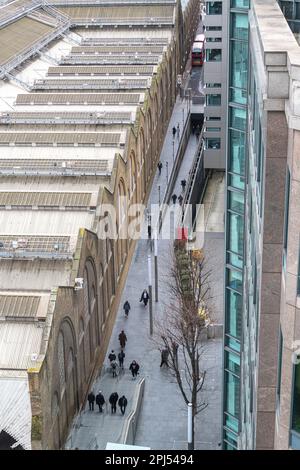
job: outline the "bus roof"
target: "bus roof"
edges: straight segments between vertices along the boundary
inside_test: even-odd
[[[204,49],[204,43],[202,42],[194,42],[192,47],[192,51],[200,51]]]
[[[204,42],[205,40],[205,35],[203,34],[197,34],[194,40],[194,42]]]

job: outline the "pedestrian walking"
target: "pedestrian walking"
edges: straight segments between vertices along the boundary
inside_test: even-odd
[[[95,399],[97,406],[98,404],[99,410],[99,411],[101,414],[103,410],[102,409],[102,408],[105,403],[105,400],[101,390],[100,390],[96,396],[96,401]]]
[[[198,140],[200,136],[200,128],[199,124],[197,124],[195,134],[196,132],[196,136]]]
[[[159,161],[157,167],[158,167],[159,175],[161,175],[161,172],[163,165],[161,161]]]
[[[119,335],[119,340],[121,348],[122,349],[124,349],[126,345],[127,337],[124,331],[123,329]]]
[[[144,289],[141,296],[140,301],[141,302],[143,301],[144,302],[144,306],[146,307],[149,299],[149,295],[146,289]]]
[[[108,358],[110,362],[111,363],[116,360],[116,356],[114,352],[114,350],[112,350],[108,357]]]
[[[176,204],[177,196],[178,195],[174,194],[172,195],[172,199],[174,206]]]
[[[112,376],[113,378],[117,377],[118,374],[116,373],[118,372],[117,367],[118,367],[117,364],[116,360],[112,361],[111,364]]]
[[[176,129],[177,134],[177,138],[179,141],[180,135],[180,126],[178,122],[177,127],[177,131]]]
[[[125,313],[125,317],[128,318],[129,312],[131,308],[130,303],[129,304],[128,300],[126,300],[123,306],[124,311]]]
[[[183,201],[183,196],[180,194],[178,197],[178,201],[181,206]]]
[[[130,365],[129,369],[131,372],[134,380],[137,377],[138,373],[140,367],[138,363],[134,360]]]
[[[186,180],[184,179],[182,180],[181,181],[182,190],[184,193],[186,186]]]
[[[88,395],[89,409],[90,411],[94,411],[94,408],[95,396],[92,390]]]
[[[151,239],[151,232],[152,234],[151,224],[148,223],[148,239]]]
[[[167,367],[169,367],[168,361],[169,353],[168,349],[163,349],[161,353],[161,362],[160,366],[161,368],[164,363]]]
[[[119,399],[118,404],[120,408],[120,410],[123,416],[125,414],[126,408],[128,402],[125,396],[124,395]]]
[[[124,369],[124,364],[125,354],[123,350],[121,350],[121,353],[120,351],[118,355],[119,365],[120,369]]]
[[[115,392],[111,394],[109,398],[109,402],[111,405],[111,410],[112,414],[116,412],[116,405],[119,397],[117,392]]]
[[[176,134],[177,131],[175,126],[173,126],[172,130],[173,138],[174,141]]]

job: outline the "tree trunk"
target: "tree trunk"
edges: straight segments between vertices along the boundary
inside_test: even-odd
[[[192,450],[194,450],[194,443],[195,439],[194,432],[195,432],[194,430],[194,426],[195,418],[194,411],[193,409],[192,418]]]

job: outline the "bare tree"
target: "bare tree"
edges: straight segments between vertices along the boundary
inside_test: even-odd
[[[209,314],[210,288],[209,283],[210,271],[206,269],[205,259],[202,251],[187,251],[185,241],[175,241],[173,261],[167,283],[171,300],[166,306],[163,318],[156,322],[156,334],[153,340],[165,356],[172,374],[175,378],[181,393],[186,404],[192,403],[192,448],[194,448],[194,430],[195,416],[206,408],[208,404],[201,396],[207,371],[201,369],[201,358],[203,351],[205,331],[209,322]]]

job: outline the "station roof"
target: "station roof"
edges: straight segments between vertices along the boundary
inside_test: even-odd
[[[41,22],[39,22],[30,18],[24,17],[0,29],[0,65],[5,64],[10,59],[20,52],[38,41],[51,32],[54,28]]]
[[[71,286],[74,256],[81,227],[94,231],[96,211],[104,184],[110,188],[112,171],[118,158],[125,158],[127,136],[145,99],[147,91],[174,33],[175,1],[138,1],[100,0],[97,6],[87,5],[88,1],[82,0],[84,6],[62,6],[62,0],[49,0],[46,6],[29,0],[17,0],[0,9],[0,78],[0,113],[0,146],[2,146],[0,165],[0,430],[7,431],[25,449],[31,448],[31,408],[26,369],[38,367],[42,344],[45,340],[45,322],[52,290],[60,286]],[[84,27],[85,23],[91,24],[97,18],[104,28]],[[122,31],[114,25],[125,25]],[[61,65],[69,59],[72,65]],[[72,30],[67,29],[69,17]]]

